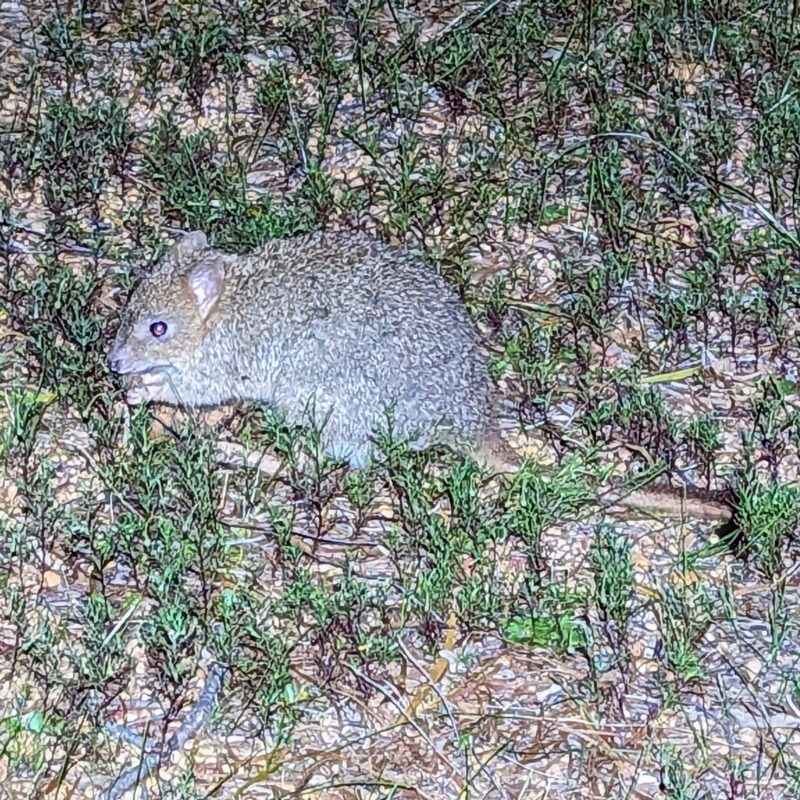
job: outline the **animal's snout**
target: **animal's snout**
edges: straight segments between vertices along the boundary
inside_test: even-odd
[[[111,350],[108,355],[107,360],[111,370],[116,373],[124,373],[126,370],[126,360],[123,354],[116,350]]]

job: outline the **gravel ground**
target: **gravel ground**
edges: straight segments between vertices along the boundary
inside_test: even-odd
[[[635,592],[626,645],[631,660],[615,664],[614,624],[588,613],[582,624],[605,635],[589,653],[580,644],[557,654],[550,648],[511,643],[500,631],[476,631],[452,616],[433,655],[424,635],[411,622],[388,537],[398,524],[398,498],[385,490],[363,515],[337,490],[319,507],[296,510],[296,493],[282,481],[268,482],[253,505],[233,478],[221,496],[220,516],[235,528],[240,563],[228,574],[266,600],[282,598],[289,578],[273,528],[277,508],[286,509],[313,581],[329,587],[347,573],[386,591],[387,615],[394,621],[402,658],[370,670],[345,661],[325,677],[314,636],[299,635],[289,657],[299,715],[288,739],[257,726],[248,709],[222,691],[216,712],[150,778],[150,797],[512,798],[665,797],[782,798],[796,796],[800,713],[798,709],[797,566],[787,552],[785,569],[772,580],[726,552],[689,564],[686,557],[715,535],[702,520],[615,519],[618,535],[632,545]],[[355,226],[400,241],[392,215],[402,162],[398,140],[413,130],[416,174],[441,167],[452,189],[424,229],[412,218],[401,241],[436,254],[467,253],[474,297],[486,297],[500,278],[519,277],[506,298],[521,314],[564,303],[560,272],[578,251],[586,269],[600,257],[583,175],[554,176],[547,197],[565,210],[558,220],[536,227],[506,222],[505,200],[500,196],[476,235],[461,215],[472,177],[468,152],[500,140],[502,126],[469,106],[455,112],[440,90],[428,85],[416,117],[388,119],[378,98],[343,94],[326,130],[311,131],[306,150],[317,154],[335,200],[369,185],[370,205],[326,221],[331,228]],[[36,541],[35,558],[3,558],[0,705],[7,728],[0,764],[0,797],[102,797],[113,779],[142,760],[141,743],[115,737],[77,746],[30,722],[52,686],[18,654],[20,631],[10,620],[14,597],[28,598],[30,630],[47,623],[67,635],[51,644],[54,664],[69,678],[82,643],[81,620],[98,579],[90,564],[35,524],[36,512],[25,497],[26,478],[9,462],[0,481],[0,511],[10,542]],[[322,103],[319,75],[268,39],[246,42],[247,70],[231,102],[223,79],[211,79],[196,108],[164,70],[164,89],[147,97],[132,62],[142,57],[138,43],[123,41],[120,19],[98,7],[109,19],[101,37],[84,30],[82,40],[95,60],[89,78],[71,83],[72,102],[89,102],[104,75],[114,74],[118,96],[127,99],[136,142],[126,182],[112,177],[93,208],[80,209],[70,224],[110,231],[119,248],[133,247],[126,216],[134,207],[168,239],[177,226],[142,173],[145,135],[166,110],[184,134],[207,130],[251,148],[246,197],[291,197],[299,191],[303,172],[288,170],[253,101],[259,81],[272,64],[285,64],[293,81],[294,114],[301,116]],[[791,377],[798,363],[797,318],[787,311],[788,346],[778,349],[711,316],[710,347],[702,346],[705,380],[662,381],[658,387],[671,413],[683,419],[709,413],[722,421],[723,443],[714,471],[718,484],[741,459],[744,413],[768,376]],[[142,597],[127,564],[111,561],[102,577],[107,593],[126,607],[126,651],[137,665],[103,713],[106,724],[123,724],[141,736],[149,720],[159,741],[180,728],[212,669],[209,653],[179,699],[165,696],[135,630],[155,610],[152,598]],[[108,525],[121,510],[108,503],[103,470],[82,410],[51,405],[44,409],[33,452],[51,466],[50,487],[58,508],[77,508],[88,496],[101,501],[98,523]],[[5,95],[0,115],[4,137],[23,136],[30,99],[24,78],[51,7],[5,2],[0,7]],[[38,274],[43,234],[52,218],[42,179],[28,189],[4,179],[0,197],[14,221],[6,256],[19,276]],[[542,553],[559,585],[581,593],[595,586],[589,553],[601,512],[588,506],[579,519],[559,520],[542,537]],[[724,95],[737,111],[736,152],[714,178],[747,191],[756,202],[737,195],[726,207],[740,237],[768,225],[762,209],[774,207],[773,187],[746,170],[753,110]],[[620,303],[608,312],[608,346],[592,355],[607,366],[639,364],[646,348],[674,371],[689,366],[659,348],[658,323]],[[685,286],[701,231],[687,206],[685,216],[665,218],[642,238],[642,253],[657,236],[675,287]],[[510,370],[501,382],[510,406],[505,429],[514,447],[547,466],[562,459],[541,427],[521,428],[516,414],[521,378]],[[396,10],[399,17],[420,21],[419,42],[434,40],[491,4],[428,3]],[[0,316],[0,365],[4,387],[35,386],[36,366],[24,353],[24,337]],[[539,145],[544,156],[579,144],[588,131],[588,97],[577,93],[568,113]],[[524,543],[510,539],[490,553],[498,586],[511,597],[527,566]],[[580,442],[580,400],[568,393],[575,376],[563,375],[564,390],[546,420]],[[249,450],[230,429],[222,436],[220,480],[226,487]],[[692,681],[674,671],[677,619],[690,630],[697,675]],[[111,282],[130,267],[109,254],[100,260],[105,279],[101,301],[110,312],[119,303]],[[98,269],[93,257],[76,246],[63,257],[78,276]],[[708,79],[708,65],[678,64],[688,94]],[[375,13],[375,25],[390,44],[399,26],[388,6]],[[64,95],[67,83],[43,78],[37,84],[43,106]],[[274,476],[280,465],[274,455],[255,451],[253,475]],[[517,179],[535,166],[512,158],[512,169],[498,168],[495,181]],[[775,479],[795,484],[798,454],[788,452]],[[630,452],[610,442],[605,458],[624,475]],[[520,108],[543,93],[543,86],[522,84],[512,92]],[[652,291],[646,269],[626,287],[633,299]],[[731,274],[744,297],[753,287],[753,273]],[[221,427],[231,411],[208,412],[206,421]],[[44,783],[42,760],[64,766]],[[370,139],[374,156],[355,143],[353,130]],[[295,8],[301,19],[321,6],[304,2]],[[553,40],[553,64],[570,43]],[[646,97],[639,108],[644,120],[656,112]],[[348,53],[346,25],[333,38]],[[281,619],[262,620],[277,636]],[[631,164],[625,178],[639,180],[638,165]],[[0,412],[10,423],[14,410],[7,404]],[[28,720],[11,736],[12,720]],[[435,509],[447,523],[452,508]]]

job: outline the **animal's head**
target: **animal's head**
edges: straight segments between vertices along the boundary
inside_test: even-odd
[[[120,326],[107,359],[112,370],[123,375],[140,375],[146,383],[155,374],[179,373],[191,360],[202,340],[222,294],[225,279],[223,261],[219,255],[209,250],[204,232],[196,231],[188,234],[172,246],[152,272],[141,280],[132,293],[122,312]]]

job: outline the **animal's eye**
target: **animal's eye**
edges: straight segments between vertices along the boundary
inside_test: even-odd
[[[149,328],[151,335],[156,338],[159,338],[165,335],[168,329],[168,327],[166,323],[162,321],[156,321],[151,324]]]

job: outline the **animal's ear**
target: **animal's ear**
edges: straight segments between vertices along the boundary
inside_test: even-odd
[[[208,245],[206,234],[203,231],[198,230],[187,233],[170,247],[169,254],[179,259],[199,252],[206,249]]]
[[[162,274],[171,275],[179,268],[194,261],[199,254],[208,247],[207,237],[203,231],[196,230],[188,233],[172,244],[150,269],[151,274]]]
[[[188,290],[196,307],[201,319],[205,320],[218,302],[224,286],[224,272],[222,264],[215,259],[197,264],[188,275]]]

